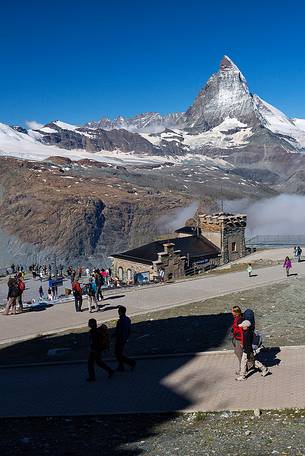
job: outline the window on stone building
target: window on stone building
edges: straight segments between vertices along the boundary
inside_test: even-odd
[[[124,280],[123,279],[123,269],[124,268],[120,267],[118,269],[118,276],[120,281]]]
[[[132,281],[132,273],[131,269],[127,269],[127,278],[128,282]]]
[[[237,250],[237,246],[236,242],[232,242],[232,252],[236,252]]]

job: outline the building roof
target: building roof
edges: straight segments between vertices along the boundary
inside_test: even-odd
[[[201,229],[198,227],[189,226],[185,226],[180,228],[176,230],[175,229],[175,233],[181,234],[196,235],[197,232],[201,233]]]
[[[111,256],[113,257],[146,264],[150,264],[158,259],[158,253],[164,252],[163,244],[168,243],[172,243],[175,245],[174,250],[181,250],[181,255],[188,257],[192,261],[218,256],[220,253],[220,249],[205,238],[201,236],[187,236],[189,237],[175,238],[164,240],[158,240],[125,252],[114,254]]]

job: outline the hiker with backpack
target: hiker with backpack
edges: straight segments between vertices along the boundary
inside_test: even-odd
[[[103,324],[98,327],[95,319],[91,318],[88,322],[90,342],[90,350],[88,358],[88,372],[89,376],[87,379],[88,382],[93,382],[96,380],[95,371],[95,363],[101,368],[108,372],[108,378],[111,378],[114,372],[114,370],[107,365],[101,358],[102,352],[109,349],[109,337],[107,325]]]
[[[255,357],[252,346],[253,342],[254,332],[253,326],[249,320],[244,320],[238,325],[242,332],[241,344],[242,350],[242,355],[240,367],[240,372],[236,379],[238,381],[245,381],[247,378],[247,366],[249,361],[253,363],[253,368],[257,369],[261,371],[261,375],[264,377],[269,373],[269,369],[259,361]]]
[[[97,301],[102,300],[103,300],[102,287],[104,283],[104,279],[99,269],[97,269],[95,275],[96,293],[96,297]]]
[[[243,315],[241,310],[239,306],[234,306],[232,309],[233,320],[232,329],[231,327],[232,337],[232,342],[234,350],[234,352],[237,358],[238,362],[238,369],[236,372],[237,375],[239,375],[241,366],[241,360],[243,352],[242,347],[242,331],[239,326],[240,322],[241,324],[243,320]]]
[[[7,303],[3,315],[9,315],[10,311],[11,311],[14,316],[16,314],[16,310],[17,298],[18,297],[20,292],[19,289],[17,281],[18,280],[14,277],[10,277],[8,281],[8,288]]]
[[[90,278],[87,287],[88,302],[89,308],[89,312],[92,313],[93,311],[93,303],[97,311],[99,311],[99,309],[96,298],[96,293],[97,289],[95,281],[94,282],[93,278]]]
[[[82,312],[82,308],[81,310],[82,304],[82,289],[80,284],[78,280],[76,280],[72,283],[73,297],[74,295],[75,305],[75,311],[78,312]]]

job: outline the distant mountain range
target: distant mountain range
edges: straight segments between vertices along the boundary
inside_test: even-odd
[[[283,113],[254,94],[250,93],[245,77],[229,57],[224,56],[221,62],[219,71],[211,76],[192,104],[186,112],[163,115],[156,113],[144,113],[131,118],[117,117],[114,121],[104,117],[98,121],[91,121],[82,126],[76,126],[58,120],[49,123],[37,130],[27,130],[20,127],[2,126],[0,130],[0,151],[5,155],[6,149],[11,150],[10,143],[15,141],[13,130],[18,133],[18,142],[21,150],[23,140],[27,143],[26,151],[30,142],[42,145],[51,145],[68,150],[85,150],[90,152],[107,151],[119,151],[136,154],[173,157],[188,154],[216,153],[223,154],[227,150],[243,149],[249,146],[264,146],[268,148],[282,148],[288,152],[305,152],[305,119],[290,119]]]
[[[167,233],[167,225],[160,222],[163,216],[174,218],[172,211],[198,201],[204,211],[219,210],[219,199],[258,199],[271,197],[280,193],[294,193],[305,194],[305,119],[291,119],[277,109],[250,92],[245,77],[228,56],[222,58],[219,71],[211,76],[190,107],[184,113],[174,113],[163,116],[158,113],[145,113],[132,118],[119,117],[113,120],[105,118],[79,126],[56,120],[36,129],[28,129],[0,124],[0,247],[3,267],[10,263],[12,257],[17,261],[44,261],[56,254],[65,262],[82,262],[95,265],[95,261],[109,262],[108,256],[115,251],[122,250],[153,240],[160,231]]]

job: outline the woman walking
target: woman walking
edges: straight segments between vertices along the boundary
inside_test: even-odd
[[[290,270],[292,267],[292,263],[289,257],[287,256],[284,261],[283,265],[283,268],[287,269],[286,270],[286,275],[288,278],[290,274]]]

